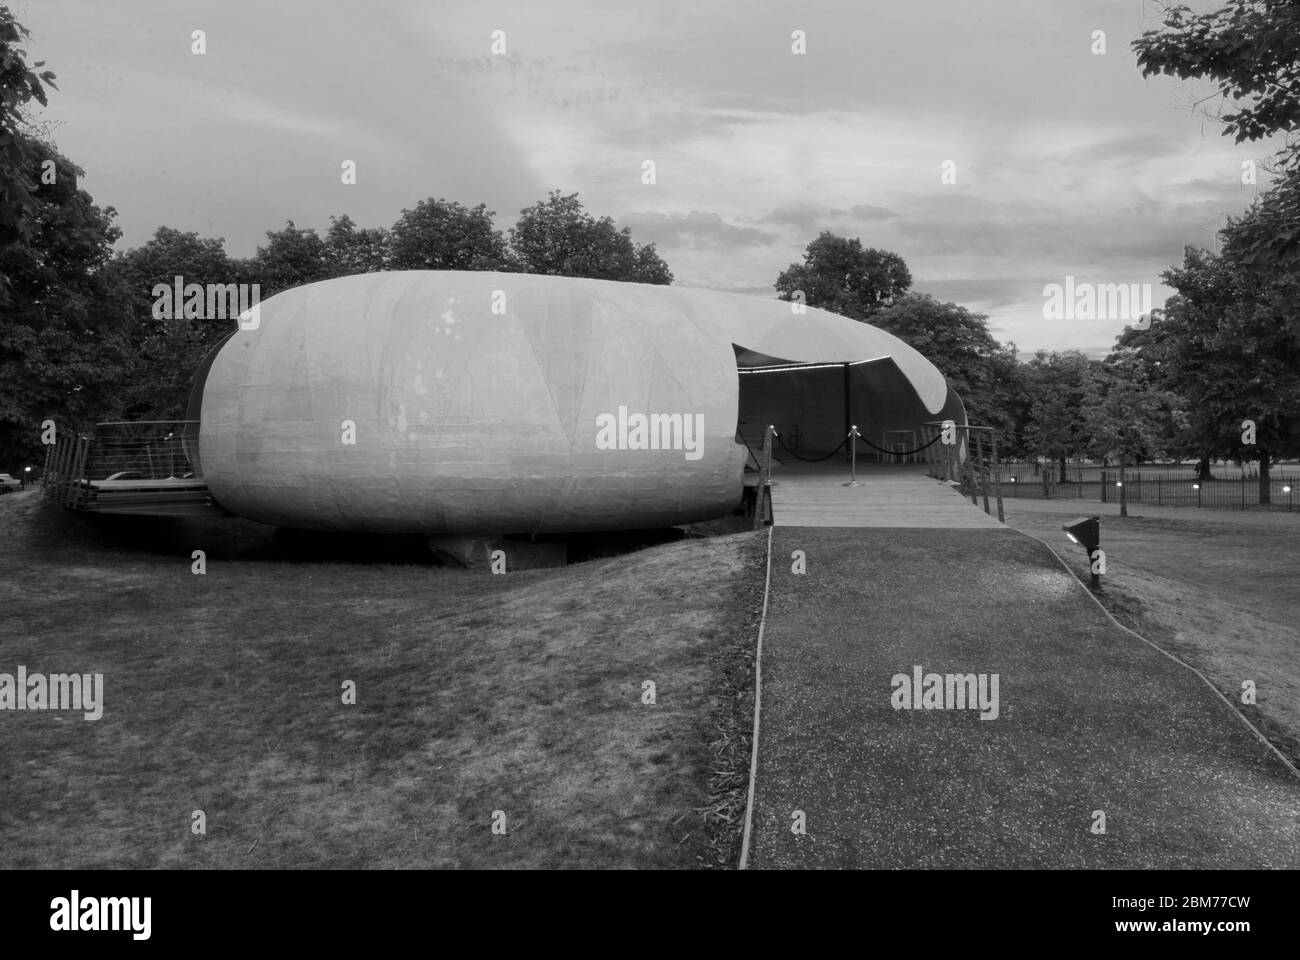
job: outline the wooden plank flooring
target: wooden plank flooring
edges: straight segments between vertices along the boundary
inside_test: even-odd
[[[799,464],[786,466],[773,472],[772,501],[775,525],[782,526],[930,528],[951,529],[982,528],[992,530],[1006,529],[996,518],[996,504],[989,498],[993,516],[985,515],[981,506],[974,506],[951,487],[924,475],[921,468],[899,465],[859,465],[858,476],[861,486],[842,486],[849,478],[848,468],[841,464],[816,467]]]

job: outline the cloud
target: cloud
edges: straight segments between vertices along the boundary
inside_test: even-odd
[[[728,249],[763,246],[779,239],[777,234],[755,228],[738,226],[727,222],[717,213],[693,210],[686,214],[665,214],[653,212],[637,212],[626,214],[619,218],[620,226],[630,226],[634,239],[640,242],[653,242],[662,247],[715,248]]]

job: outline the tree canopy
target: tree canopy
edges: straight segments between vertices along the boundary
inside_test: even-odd
[[[673,277],[666,263],[659,257],[653,243],[639,245],[633,242],[629,227],[619,228],[610,217],[595,218],[586,212],[576,193],[567,196],[554,189],[546,199],[522,210],[517,224],[510,232],[510,247],[520,269],[529,273],[568,276],[658,284],[671,284]]]
[[[903,259],[892,252],[863,247],[860,238],[849,239],[824,231],[806,247],[803,264],[792,264],[778,276],[775,286],[780,299],[793,300],[801,290],[805,304],[859,320],[865,320],[903,295],[912,287],[912,277]]]
[[[50,159],[47,155],[38,153],[33,139],[23,133],[25,107],[34,100],[43,106],[47,104],[46,86],[56,89],[54,72],[39,69],[45,65],[44,61],[27,64],[27,51],[20,46],[30,34],[16,19],[8,8],[0,5],[0,248],[14,241],[32,239],[35,218],[42,205],[36,196],[37,182],[44,171],[41,164],[32,161]],[[0,307],[5,304],[10,293],[8,276],[0,270]]]

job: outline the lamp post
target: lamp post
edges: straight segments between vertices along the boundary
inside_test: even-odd
[[[24,467],[23,486],[24,490],[29,483],[31,479],[30,475],[31,471],[31,466]]]
[[[1099,559],[1099,536],[1100,516],[1078,518],[1062,526],[1070,540],[1084,547],[1090,562],[1091,585],[1094,590],[1100,590],[1100,581],[1098,567],[1098,559],[1104,571],[1104,553]]]

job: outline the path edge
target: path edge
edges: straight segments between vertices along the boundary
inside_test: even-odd
[[[751,758],[748,792],[744,822],[741,852],[738,869],[747,870],[748,864],[758,760],[761,696],[761,662],[763,646],[763,640],[770,590],[772,550],[774,524],[768,527],[766,573],[762,610],[759,623],[755,655],[755,699],[752,735]]]

